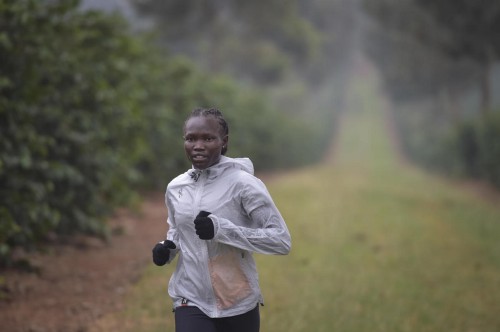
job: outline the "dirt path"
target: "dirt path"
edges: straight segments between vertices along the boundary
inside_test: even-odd
[[[139,213],[123,210],[118,211],[109,223],[115,233],[107,243],[91,238],[77,238],[72,245],[58,245],[51,248],[52,253],[32,255],[30,259],[33,265],[40,269],[38,274],[9,270],[0,272],[7,278],[4,287],[6,299],[0,301],[0,330],[7,332],[51,332],[62,331],[67,332],[86,331],[91,323],[108,311],[119,308],[122,297],[128,287],[140,278],[141,272],[146,265],[151,263],[150,258],[152,245],[164,235],[166,230],[166,211],[163,201],[163,193],[156,193],[146,197]]]

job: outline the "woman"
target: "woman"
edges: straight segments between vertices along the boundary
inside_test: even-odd
[[[160,266],[170,262],[179,254],[177,265],[169,283],[168,290],[174,305],[176,332],[237,332],[258,332],[260,327],[259,304],[263,303],[253,253],[288,255],[291,245],[291,238],[286,225],[265,186],[259,179],[253,176],[253,163],[247,158],[230,158],[225,156],[229,142],[228,126],[220,111],[213,109],[195,109],[184,124],[184,146],[187,157],[192,164],[192,168],[171,181],[167,187],[166,200],[169,227],[166,240],[159,243],[153,248],[153,262]]]

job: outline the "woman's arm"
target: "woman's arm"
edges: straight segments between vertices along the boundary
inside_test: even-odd
[[[165,199],[168,212],[167,222],[168,226],[168,230],[167,232],[166,239],[172,241],[176,245],[176,249],[170,249],[170,255],[168,260],[167,263],[169,263],[174,260],[179,250],[179,242],[178,240],[179,238],[173,212],[173,206],[168,198],[168,192]]]
[[[260,180],[247,186],[242,192],[242,205],[251,220],[251,227],[245,227],[239,226],[227,219],[219,217],[213,214],[209,216],[214,223],[214,229],[215,233],[214,240],[223,243],[240,248],[241,249],[264,254],[277,254],[284,255],[288,254],[291,248],[291,237],[285,222],[264,185]]]

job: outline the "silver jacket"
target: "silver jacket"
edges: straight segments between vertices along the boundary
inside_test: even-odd
[[[167,239],[174,242],[178,248],[171,250],[169,263],[178,255],[177,265],[169,283],[168,290],[175,308],[183,305],[196,306],[210,317],[224,317],[237,315],[247,312],[263,301],[259,286],[256,265],[252,253],[285,255],[289,253],[291,246],[291,238],[286,225],[263,182],[253,175],[253,163],[247,158],[232,158],[221,156],[221,160],[212,167],[202,170],[191,169],[175,178],[168,184],[165,199],[168,211],[168,226]],[[213,240],[201,240],[195,232],[194,219],[202,209],[210,213],[209,218],[213,221],[215,233]]]

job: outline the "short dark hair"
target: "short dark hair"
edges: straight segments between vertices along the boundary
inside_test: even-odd
[[[219,109],[215,108],[195,108],[191,113],[186,120],[186,122],[190,119],[194,117],[198,117],[202,116],[206,117],[211,116],[215,118],[218,122],[221,128],[221,132],[224,136],[228,136],[229,134],[229,127],[222,113]],[[228,148],[226,143],[226,145],[224,145],[222,150],[221,153],[223,156],[226,153]]]

